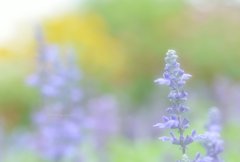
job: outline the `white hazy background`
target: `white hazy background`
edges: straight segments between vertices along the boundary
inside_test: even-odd
[[[20,32],[21,25],[26,24],[33,23],[37,23],[41,21],[43,19],[47,17],[54,16],[72,9],[72,8],[76,7],[76,4],[80,4],[80,1],[84,1],[82,0],[0,0],[0,44],[3,44],[12,39],[16,34]]]

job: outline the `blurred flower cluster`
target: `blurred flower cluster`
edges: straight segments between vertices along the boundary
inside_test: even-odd
[[[206,126],[206,132],[203,134],[198,136],[197,139],[198,140],[201,142],[206,151],[206,156],[199,159],[197,162],[223,162],[223,161],[219,156],[219,154],[223,152],[224,148],[223,144],[223,140],[221,138],[221,133],[220,135],[221,129],[221,115],[218,109],[216,108],[212,108],[209,113],[209,120]]]
[[[78,85],[80,81],[80,73],[74,59],[75,55],[73,50],[69,49],[66,54],[64,59],[62,59],[59,48],[57,46],[46,44],[41,31],[39,31],[37,37],[39,48],[37,72],[27,79],[27,83],[38,88],[41,98],[41,107],[33,115],[34,128],[36,129],[33,139],[36,147],[39,151],[44,159],[48,159],[55,162],[61,161],[67,157],[75,155],[75,157],[70,157],[75,159],[75,161],[80,161],[79,152],[79,147],[82,140],[83,118],[83,110],[81,106],[82,91],[80,90]]]

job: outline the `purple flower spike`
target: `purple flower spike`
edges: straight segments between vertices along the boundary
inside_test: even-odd
[[[185,84],[187,80],[191,78],[191,75],[186,73],[180,68],[180,64],[177,61],[178,57],[175,50],[168,50],[168,51],[165,58],[165,62],[166,64],[164,70],[163,77],[161,78],[156,79],[154,82],[160,85],[166,85],[169,87],[170,91],[168,97],[170,101],[171,105],[167,109],[168,116],[164,116],[162,121],[164,122],[155,124],[154,126],[164,129],[172,129],[176,130],[179,134],[178,138],[173,132],[170,133],[171,137],[160,137],[160,140],[165,141],[169,141],[173,143],[171,144],[179,145],[181,148],[183,155],[185,155],[187,145],[191,144],[194,140],[196,133],[194,130],[191,135],[186,135],[186,138],[184,135],[185,129],[186,129],[190,126],[189,121],[182,115],[190,109],[185,105],[186,100],[187,102],[188,93],[183,89]]]
[[[52,45],[46,45],[40,32],[37,37],[39,48],[38,62],[37,72],[29,77],[27,80],[27,84],[37,87],[43,103],[40,110],[33,114],[33,122],[35,130],[35,134],[33,134],[33,142],[37,151],[42,158],[54,162],[59,162],[65,159],[80,159],[79,151],[79,147],[81,147],[81,142],[83,138],[84,118],[83,111],[81,108],[83,95],[81,90],[78,85],[81,79],[79,70],[74,58],[75,53],[72,49],[68,51],[66,59],[62,59],[59,47]]]

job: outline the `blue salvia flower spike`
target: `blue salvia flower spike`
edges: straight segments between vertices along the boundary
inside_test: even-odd
[[[194,137],[196,136],[196,131],[193,131],[191,135],[189,135],[185,136],[184,134],[185,130],[189,127],[189,120],[184,117],[183,113],[187,112],[190,109],[184,104],[187,100],[188,94],[184,89],[184,85],[185,85],[187,80],[191,78],[191,75],[186,73],[180,68],[180,64],[177,61],[178,57],[175,50],[168,50],[165,59],[165,66],[163,76],[164,77],[156,79],[154,82],[160,85],[165,85],[169,87],[170,91],[168,97],[170,101],[170,106],[167,110],[168,116],[163,116],[163,121],[164,122],[155,124],[154,126],[164,129],[172,129],[177,131],[179,136],[175,135],[174,135],[173,131],[169,134],[172,136],[168,137],[165,136],[163,137],[158,138],[163,141],[169,141],[173,143],[171,144],[179,145],[182,151],[183,157],[183,159],[188,159],[186,155],[186,147],[194,141]],[[181,161],[185,161],[187,160],[183,160]]]

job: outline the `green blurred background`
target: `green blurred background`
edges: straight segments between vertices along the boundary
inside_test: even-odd
[[[226,161],[233,162],[239,161],[240,139],[237,135],[240,133],[239,118],[235,113],[239,113],[239,98],[233,99],[235,94],[240,95],[239,81],[240,77],[240,6],[239,2],[219,0],[214,1],[174,0],[88,0],[81,3],[76,2],[75,6],[67,11],[43,19],[38,23],[42,25],[48,43],[58,44],[63,48],[70,44],[75,47],[78,54],[78,63],[84,74],[84,80],[99,93],[110,93],[116,95],[124,108],[131,112],[150,112],[165,98],[158,100],[156,94],[163,97],[166,92],[161,93],[162,89],[153,84],[153,80],[160,76],[163,70],[164,64],[163,58],[168,49],[175,49],[179,54],[182,67],[193,76],[188,85],[191,93],[189,105],[194,106],[192,110],[197,119],[195,125],[201,125],[205,121],[200,119],[207,116],[198,114],[206,114],[209,106],[219,106],[224,114],[224,129],[223,136],[227,142],[226,151],[224,155]],[[7,130],[11,130],[17,127],[29,127],[29,115],[37,100],[35,91],[25,85],[25,78],[34,71],[36,60],[35,23],[22,24],[21,31],[12,40],[0,47],[0,116],[4,120]],[[113,145],[113,155],[118,162],[149,161],[156,161],[155,157],[171,148],[167,144],[163,144],[155,139],[156,141],[137,143],[131,146],[123,142]],[[126,154],[129,159],[123,159]],[[164,110],[159,108],[159,112]]]

